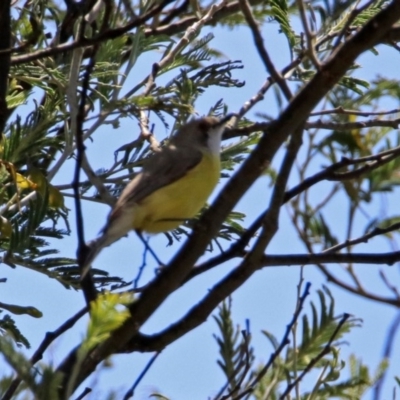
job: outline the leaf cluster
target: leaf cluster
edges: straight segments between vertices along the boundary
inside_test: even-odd
[[[219,348],[220,358],[218,363],[226,378],[226,383],[218,394],[217,399],[239,398],[274,399],[288,398],[287,388],[296,381],[295,389],[299,399],[360,399],[364,392],[375,383],[383,373],[388,364],[382,364],[374,376],[371,376],[369,369],[352,354],[346,362],[341,355],[341,349],[346,343],[341,339],[354,328],[358,326],[360,321],[354,318],[348,319],[338,330],[339,319],[335,314],[335,304],[334,299],[328,289],[318,291],[319,304],[310,303],[310,312],[303,315],[299,330],[296,323],[291,330],[291,343],[285,343],[283,352],[279,339],[265,329],[263,333],[272,345],[273,352],[271,356],[273,363],[261,364],[256,360],[251,342],[251,335],[248,329],[242,330],[232,322],[231,302],[224,302],[219,308],[218,314],[215,318],[220,334],[215,337]],[[314,386],[310,392],[303,380],[305,375],[313,376]]]
[[[230,187],[217,200],[216,207],[205,206],[200,215],[167,235],[168,245],[188,236],[199,219],[217,210],[208,227],[223,214],[223,220],[201,250],[198,243],[183,251],[182,271],[162,281],[180,262],[157,273],[140,291],[139,299],[134,302],[119,294],[102,294],[92,308],[92,318],[82,349],[71,353],[61,367],[68,372],[63,376],[43,364],[36,368],[13,345],[29,347],[29,343],[8,313],[0,321],[0,351],[33,397],[57,399],[60,386],[67,398],[87,375],[79,369],[90,361],[93,368],[123,344],[112,342],[114,333],[131,327],[132,343],[125,343],[129,350],[146,351],[161,337],[159,346],[166,346],[206,320],[211,311],[268,261],[267,245],[278,230],[280,207],[285,203],[293,226],[309,256],[330,254],[343,256],[344,247],[352,257],[352,246],[380,235],[392,240],[399,227],[400,215],[369,211],[369,205],[396,190],[399,183],[399,109],[387,111],[387,104],[398,104],[400,93],[398,80],[380,76],[367,80],[360,76],[361,66],[345,58],[338,64],[347,66],[341,75],[328,62],[392,2],[379,1],[363,4],[346,1],[232,1],[215,4],[200,2],[90,1],[77,3],[42,0],[15,6],[11,14],[11,48],[10,68],[0,79],[0,90],[6,81],[6,97],[0,100],[0,117],[6,121],[0,143],[0,254],[5,265],[27,268],[58,281],[65,288],[81,289],[80,274],[75,258],[59,255],[57,248],[71,231],[68,199],[111,205],[139,170],[142,163],[169,140],[169,135],[197,114],[224,115],[232,110],[228,99],[218,98],[207,110],[199,112],[200,98],[212,88],[234,91],[246,83],[236,76],[243,67],[242,60],[227,60],[220,49],[213,48],[214,34],[201,31],[205,25],[235,28],[249,26],[255,40],[265,24],[273,27],[287,39],[287,65],[281,70],[268,62],[269,41],[254,41],[268,75],[263,85],[238,109],[239,126],[233,126],[221,152],[222,180]],[[243,330],[233,324],[230,301],[224,300],[215,319],[220,332],[216,339],[220,353],[218,364],[227,379],[217,398],[279,398],[295,391],[297,398],[318,399],[340,398],[358,399],[382,374],[386,366],[382,364],[374,376],[355,356],[343,361],[341,354],[342,338],[359,323],[352,317],[342,324],[335,311],[333,298],[327,289],[318,292],[318,301],[310,304],[309,312],[291,326],[291,342],[283,343],[265,329],[264,334],[274,348],[269,364],[258,364],[249,327]],[[137,331],[165,299],[193,277],[191,254],[202,255],[207,247],[220,252],[203,271],[233,258],[240,259],[233,269],[210,289],[198,305],[188,307],[187,315],[150,339]],[[233,208],[248,187],[264,173],[277,185],[260,195],[266,207],[248,226],[245,212]],[[363,288],[349,260],[343,269],[351,279],[351,285],[336,278],[321,263],[317,266],[334,283],[361,296],[399,306],[397,289],[388,284],[390,297],[376,296]],[[115,156],[113,163],[93,169],[90,154],[78,145],[81,138],[86,146],[98,138],[101,128]],[[255,114],[267,123],[256,123],[247,117],[255,104],[263,105],[264,96],[273,87],[278,115]],[[96,289],[120,289],[129,283],[95,267],[91,270]],[[300,117],[290,108],[318,77],[327,89],[323,98],[314,98],[310,92],[298,107],[309,110]],[[41,311],[32,306],[14,305],[0,299],[0,311],[39,318]],[[135,121],[122,146],[114,149],[114,136],[126,119]],[[335,209],[338,197],[348,205],[347,220]],[[61,172],[77,160],[80,174],[64,176]],[[364,224],[357,239],[352,241],[353,229],[361,214]],[[153,121],[160,121],[168,133],[164,138]],[[398,52],[397,44],[384,38],[382,43]],[[377,45],[364,50],[379,58]],[[0,63],[10,52],[8,46],[0,55]],[[311,388],[303,379],[307,374],[312,380]],[[233,204],[226,212],[223,202]],[[147,293],[153,286],[162,289]],[[251,15],[244,15],[247,6]]]

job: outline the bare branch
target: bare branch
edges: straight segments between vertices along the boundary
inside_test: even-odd
[[[252,13],[250,5],[247,0],[239,0],[240,6],[253,35],[255,45],[268,73],[271,75],[273,81],[278,84],[284,95],[288,101],[292,98],[292,94],[286,81],[276,69],[263,43],[263,39],[260,32],[257,24]]]
[[[341,114],[356,115],[361,116],[368,117],[376,115],[386,115],[390,114],[399,113],[400,109],[398,108],[391,110],[387,111],[371,112],[365,112],[357,110],[353,110],[345,109],[340,106],[334,109],[318,111],[310,113],[310,117],[313,116],[325,115],[330,114]]]
[[[76,217],[77,235],[78,243],[77,248],[78,262],[81,269],[85,267],[83,266],[81,260],[83,260],[85,250],[87,247],[85,243],[84,234],[83,218],[79,191],[80,173],[84,156],[85,149],[83,141],[83,127],[85,116],[85,105],[87,98],[87,94],[89,86],[90,77],[95,65],[95,59],[96,49],[95,47],[92,56],[86,68],[82,84],[82,91],[78,111],[76,115],[76,120],[74,127],[76,124],[76,130],[72,131],[75,135],[75,141],[77,150],[75,171],[73,181],[73,186],[75,205]],[[97,295],[97,292],[90,274],[86,274],[81,283],[87,306],[89,307],[90,302],[96,299]],[[75,119],[71,117],[71,121]]]
[[[142,372],[140,374],[135,381],[131,388],[125,394],[123,400],[127,400],[135,395],[134,394],[135,390],[142,380],[160,354],[160,352],[156,352],[146,365]]]
[[[304,180],[298,185],[287,192],[285,196],[285,201],[289,200],[322,180],[335,181],[341,181],[358,177],[387,163],[398,157],[400,153],[400,146],[377,154],[356,159],[350,159],[343,157],[342,160],[328,167],[324,170]],[[364,166],[354,170],[345,172],[335,172],[347,166],[359,164],[364,162],[369,163]]]
[[[88,394],[92,392],[92,389],[87,387],[85,388],[84,388],[82,392],[76,399],[77,400],[83,400],[86,396]]]
[[[329,248],[324,251],[324,253],[335,253],[344,248],[352,247],[357,244],[363,243],[367,243],[370,239],[376,236],[395,231],[400,229],[400,223],[395,223],[386,228],[382,228],[376,227],[370,232],[356,239],[350,240],[346,240],[346,242],[337,245]]]
[[[389,127],[395,129],[399,128],[400,118],[397,119],[389,120],[374,119],[362,121],[342,123],[329,121],[324,121],[320,120],[316,121],[307,121],[304,125],[305,129],[322,129],[343,131],[373,127]],[[224,135],[224,139],[229,139],[242,136],[247,136],[253,133],[267,130],[271,128],[273,122],[264,122],[260,123],[256,123],[240,128],[236,128],[227,130]],[[262,96],[271,85],[273,83],[268,80],[263,86],[251,102],[251,107],[258,101],[262,99]],[[398,109],[379,113],[366,113],[360,112],[359,115],[363,114],[364,115],[370,114],[371,115],[381,115],[400,112]],[[358,115],[352,112],[345,113],[347,114]],[[330,112],[329,112],[326,114],[335,114]]]
[[[361,290],[359,288],[352,286],[345,282],[339,279],[331,273],[329,271],[324,265],[318,264],[317,266],[326,277],[328,281],[336,285],[349,292],[380,303],[394,306],[399,309],[400,305],[400,301],[396,298],[385,297]],[[379,261],[381,259],[382,263],[386,263],[384,258],[385,254],[382,254],[383,257],[380,257],[380,255],[376,255],[375,261]],[[368,259],[372,260],[375,258],[370,255]],[[390,260],[388,257],[388,264],[391,265]],[[388,253],[389,257],[394,253]],[[396,262],[400,261],[397,257]]]
[[[274,80],[271,75],[261,87],[259,90],[250,100],[246,101],[237,114],[239,117],[243,117],[253,106],[264,99],[265,93],[273,86]],[[293,71],[302,61],[302,57],[298,57],[282,70],[279,74],[283,79]],[[228,129],[224,134],[224,139],[232,138],[238,136],[242,136],[242,134],[236,132],[241,132],[241,129]],[[246,133],[248,136],[251,132]],[[257,129],[253,131],[254,133]]]
[[[364,121],[353,122],[345,123],[339,123],[328,121],[324,121],[320,120],[306,123],[305,126],[306,129],[322,129],[342,131],[349,131],[355,129],[360,129],[372,127],[389,127],[394,129],[398,129],[400,122],[400,118],[392,120],[385,120],[375,119]]]
[[[146,36],[161,35],[174,35],[184,31],[190,26],[197,21],[198,18],[195,16],[188,16],[181,19],[175,23],[168,24],[164,26],[160,26],[156,28],[149,28],[145,29]],[[213,20],[208,23],[209,24],[214,23],[227,16],[231,15],[240,11],[241,9],[238,1],[233,1],[228,3],[227,3],[220,9],[215,13]],[[262,0],[252,0],[250,4],[254,5],[262,3]]]

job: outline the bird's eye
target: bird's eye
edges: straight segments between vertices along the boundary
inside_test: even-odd
[[[203,131],[207,132],[209,128],[209,124],[205,121],[200,121],[199,124],[199,128],[202,132]]]
[[[206,139],[208,139],[209,135],[209,128],[210,128],[209,124],[204,121],[201,121],[198,126],[203,138]]]

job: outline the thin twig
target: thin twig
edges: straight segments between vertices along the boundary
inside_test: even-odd
[[[92,391],[92,389],[88,387],[86,387],[79,396],[78,394],[78,397],[74,400],[81,400],[85,398],[87,394],[91,393]]]
[[[262,261],[263,267],[269,267],[303,265],[334,264],[346,263],[363,264],[392,265],[400,261],[400,252],[376,253],[327,253],[314,254],[316,253],[283,255],[277,254],[271,254],[265,255]],[[224,262],[239,256],[245,258],[247,254],[243,249],[241,253],[237,250],[235,251],[227,252],[210,260],[210,262],[206,262],[194,268],[193,272],[187,277],[183,284],[197,276],[210,270]],[[399,305],[399,301],[395,298],[390,304]],[[331,274],[328,279],[332,279]]]
[[[349,240],[331,247],[323,251],[324,254],[329,253],[335,253],[339,251],[344,248],[351,247],[357,244],[363,243],[367,243],[370,239],[376,236],[381,235],[398,230],[400,229],[400,223],[395,223],[385,228],[381,228],[377,227],[368,233],[359,237],[355,239]]]
[[[307,18],[304,1],[302,0],[296,0],[297,5],[299,10],[300,17],[303,27],[307,43],[307,54],[316,69],[319,70],[321,66],[314,49],[315,33],[310,30],[308,23]]]
[[[349,177],[349,175],[343,174],[334,174],[335,170],[343,168],[346,165],[352,165],[373,160],[377,164],[371,164],[364,168],[357,170],[358,175],[380,166],[388,162],[397,157],[400,152],[400,147],[392,149],[385,151],[375,155],[363,157],[356,159],[344,159],[311,177],[306,179],[300,184],[285,193],[284,203],[319,182],[326,179],[331,180],[342,180]],[[185,282],[213,268],[221,263],[236,257],[244,257],[244,250],[247,245],[256,232],[261,226],[266,214],[265,210],[242,235],[240,239],[236,242],[224,253],[217,256],[194,268],[184,281]],[[376,228],[372,231],[356,239],[339,244],[329,249],[326,249],[324,253],[335,252],[347,247],[366,242],[373,237],[400,229],[399,224],[394,224],[386,228]],[[353,171],[350,175],[354,175]]]
[[[392,120],[373,119],[364,121],[351,122],[345,123],[338,123],[330,121],[324,121],[320,120],[316,121],[308,122],[304,125],[306,129],[321,129],[332,130],[349,131],[355,129],[360,129],[372,127],[390,127],[394,129],[398,129],[400,122],[400,118]]]
[[[361,129],[371,127],[390,127],[394,129],[397,129],[400,123],[400,117],[399,119],[389,120],[371,119],[371,120],[343,123],[328,121],[324,121],[320,120],[316,121],[308,121],[304,123],[304,129],[316,129],[339,130],[341,131],[346,130]],[[273,124],[272,122],[259,122],[244,127],[231,129],[227,130],[224,134],[224,139],[230,139],[241,136],[248,136],[255,132],[265,131],[271,128]],[[262,91],[269,88],[265,82],[260,91]],[[254,97],[258,102],[260,95],[257,93]],[[382,114],[377,113],[376,115],[381,115],[391,113],[389,112],[382,112]],[[394,111],[399,113],[399,110]]]
[[[246,330],[242,330],[243,341],[241,343],[239,351],[239,355],[237,357],[238,362],[235,369],[227,380],[226,384],[222,387],[220,391],[214,398],[214,400],[220,399],[221,400],[225,400],[232,399],[233,395],[239,391],[242,384],[247,374],[250,370],[251,366],[251,352],[249,349],[249,343],[251,335],[249,330],[248,321]],[[238,378],[236,377],[241,370],[241,375],[237,381],[234,387],[225,395],[221,397],[226,388],[234,383],[234,378]]]
[[[388,111],[370,112],[365,112],[357,110],[344,109],[344,108],[340,106],[336,108],[328,110],[318,111],[317,111],[310,113],[310,117],[314,116],[332,114],[341,114],[356,115],[361,116],[368,117],[376,115],[386,115],[390,114],[399,113],[400,112],[400,108],[393,109]]]
[[[300,305],[299,300],[301,297],[302,287],[304,283],[304,266],[300,267],[299,281],[297,286],[296,305],[296,310]],[[298,352],[294,350],[293,355],[293,363],[294,379],[296,379],[298,375]],[[297,332],[298,322],[296,321],[293,325],[291,332],[292,332],[293,348],[293,349],[297,349]],[[296,385],[295,389],[297,398],[300,398],[300,390],[299,385]]]
[[[400,294],[397,287],[389,281],[389,280],[384,272],[385,271],[380,270],[379,273],[380,276],[383,282],[386,286],[393,294],[399,301],[400,299]]]
[[[215,4],[211,5],[207,12],[201,19],[197,20],[191,25],[186,29],[185,33],[172,49],[157,63],[157,70],[162,70],[174,60],[176,56],[180,54],[187,46],[197,36],[199,32],[202,27],[213,19],[213,15],[219,10],[224,7],[228,0],[222,0],[219,4]],[[151,73],[132,89],[126,93],[125,97],[129,98],[135,92],[146,83],[152,82],[151,76],[154,72],[152,69]]]
[[[134,394],[135,390],[151,367],[161,353],[162,352],[156,352],[146,365],[142,372],[140,374],[135,381],[131,388],[128,390],[123,399],[127,400],[135,395]]]
[[[338,49],[336,54],[324,63],[323,71],[318,71],[307,84],[292,100],[274,123],[274,134],[264,134],[254,149],[217,197],[213,204],[203,215],[195,226],[194,231],[166,268],[154,279],[149,284],[138,299],[129,306],[131,317],[106,340],[93,350],[83,362],[75,383],[76,386],[89,376],[99,363],[114,352],[124,349],[139,329],[154,313],[171,293],[178,288],[208,244],[232,209],[265,168],[267,162],[271,160],[292,133],[303,124],[306,117],[351,66],[356,58],[380,41],[398,20],[400,15],[400,3],[392,0],[365,24],[354,36]],[[189,329],[201,324],[221,301],[244,283],[260,265],[257,259],[253,259],[255,265],[247,263],[229,273],[210,290],[207,294],[189,313],[189,317],[197,319],[189,321]],[[57,370],[67,375],[73,370],[75,353],[71,352]],[[260,242],[260,250],[266,248]]]
[[[353,8],[348,16],[347,20],[344,26],[340,32],[337,36],[335,43],[333,45],[333,50],[337,48],[339,45],[343,36],[347,34],[347,32],[355,18],[363,11],[371,6],[375,1],[376,0],[371,0],[358,9],[356,8],[359,4],[361,0],[357,0],[353,6]]]
[[[273,79],[281,89],[285,97],[288,101],[292,98],[292,94],[286,81],[276,69],[263,43],[263,39],[260,32],[256,21],[252,13],[250,5],[247,0],[239,0],[239,3],[246,20],[252,32],[254,40],[255,45],[260,56],[263,62],[266,69]]]
[[[325,276],[329,282],[330,282],[351,293],[355,294],[382,304],[391,305],[397,308],[400,308],[400,302],[397,298],[395,299],[378,295],[365,291],[361,291],[358,289],[339,279],[331,273],[329,271],[324,265],[320,264],[316,264],[317,266]],[[380,257],[382,265],[384,262],[384,257]],[[363,262],[368,264],[369,261]],[[371,263],[374,264],[376,263],[371,261]],[[400,258],[396,261],[400,261]],[[369,257],[370,260],[372,259]]]
[[[44,338],[30,359],[32,366],[36,364],[40,360],[41,360],[45,351],[50,345],[53,341],[59,337],[68,330],[73,327],[78,320],[87,313],[88,310],[86,306],[78,312],[73,316],[67,320],[59,327],[55,330],[51,332],[47,332]],[[13,380],[7,390],[4,394],[1,400],[11,400],[21,381],[20,377],[13,378]]]
[[[96,174],[91,167],[89,163],[85,152],[83,152],[82,157],[81,166],[87,176],[89,181],[96,189],[100,198],[102,203],[105,203],[112,207],[115,204],[116,200],[109,192],[105,186],[103,180],[99,177]]]
[[[87,247],[85,243],[84,232],[82,207],[81,206],[79,185],[80,179],[80,173],[84,156],[85,149],[83,139],[83,127],[85,116],[85,105],[88,94],[90,77],[96,63],[95,56],[98,48],[93,48],[93,52],[85,72],[83,79],[81,97],[78,110],[76,117],[76,126],[75,139],[77,152],[74,176],[73,181],[73,189],[75,197],[76,222],[77,236],[78,241],[77,252],[78,263],[81,269],[85,268],[82,261],[84,260]],[[93,282],[90,274],[86,274],[81,283],[86,302],[89,308],[90,302],[96,299],[97,295],[96,289]],[[70,120],[73,120],[72,115]]]
[[[149,128],[149,121],[147,113],[144,109],[140,109],[140,116],[139,120],[140,132],[143,139],[147,140],[150,144],[150,148],[155,152],[160,151],[160,143],[156,139],[153,133]],[[158,63],[154,63],[152,66],[152,70],[148,77],[148,79],[144,90],[142,94],[144,96],[148,96],[151,92],[155,85],[155,80],[158,72],[160,68]]]
[[[238,112],[238,120],[242,117],[256,104],[264,99],[265,94],[272,86],[275,81],[271,75],[264,83],[255,95],[245,102]],[[302,57],[300,56],[294,60],[288,65],[280,71],[280,76],[284,79],[293,72],[296,67],[301,63]],[[228,129],[224,135],[224,139],[232,138],[231,130]]]
[[[311,286],[310,282],[306,282],[303,293],[299,299],[298,304],[295,311],[291,322],[287,325],[285,333],[279,345],[275,351],[271,355],[268,362],[264,366],[258,373],[251,383],[249,384],[249,388],[242,392],[240,397],[235,398],[234,400],[241,398],[245,395],[250,393],[254,390],[255,386],[265,375],[271,367],[276,359],[283,350],[290,342],[289,337],[291,333],[292,329],[294,325],[297,321],[304,306],[304,302],[310,293],[309,291]]]
[[[27,63],[42,58],[52,56],[75,49],[93,46],[101,43],[105,41],[114,39],[137,27],[142,26],[147,21],[159,13],[167,5],[174,0],[165,0],[158,4],[157,4],[150,10],[146,13],[123,26],[103,32],[94,37],[90,38],[81,37],[77,40],[61,44],[57,46],[40,50],[24,55],[11,58],[11,65],[17,65]],[[13,51],[12,48],[11,50],[0,52],[0,54],[9,53]]]
[[[0,132],[4,132],[7,119],[9,112],[6,99],[8,89],[8,85],[10,66],[10,53],[0,53]],[[1,28],[0,43],[0,51],[9,49],[11,45],[11,19],[10,0],[3,0],[0,5],[0,24]]]
[[[391,356],[393,348],[393,344],[395,343],[396,334],[398,331],[400,324],[400,311],[398,313],[392,322],[387,332],[385,346],[383,356],[383,360],[389,360]],[[383,373],[379,380],[377,381],[375,385],[373,399],[378,400],[382,398],[381,393],[384,383],[388,370],[386,369]]]
[[[287,201],[319,182],[324,180],[335,181],[342,181],[348,179],[352,179],[381,166],[391,161],[400,155],[400,146],[399,146],[392,149],[384,151],[380,153],[355,159],[351,159],[344,157],[338,162],[328,167],[324,170],[310,177],[305,179],[298,185],[286,192],[285,197],[285,201]],[[350,171],[341,173],[335,172],[347,166],[356,165],[362,163],[366,163],[369,162],[369,164],[357,169]]]
[[[337,335],[342,327],[350,316],[350,314],[345,313],[339,322],[335,330],[331,336],[328,342],[320,353],[310,361],[299,376],[290,384],[287,387],[280,397],[280,400],[284,400],[288,396],[291,391],[304,377],[318,362],[320,360],[331,351],[331,347],[334,340]]]

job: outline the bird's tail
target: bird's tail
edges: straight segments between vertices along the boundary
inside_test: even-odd
[[[131,213],[124,213],[120,211],[119,213],[114,212],[110,216],[106,225],[102,230],[100,236],[93,240],[87,243],[85,253],[83,256],[83,262],[79,262],[82,268],[81,279],[87,274],[90,269],[92,263],[104,247],[107,247],[127,234],[132,229],[131,218]]]
[[[82,269],[81,276],[82,280],[90,270],[91,265],[102,249],[108,245],[108,240],[107,235],[104,234],[86,244],[86,250],[85,254],[81,263]]]

